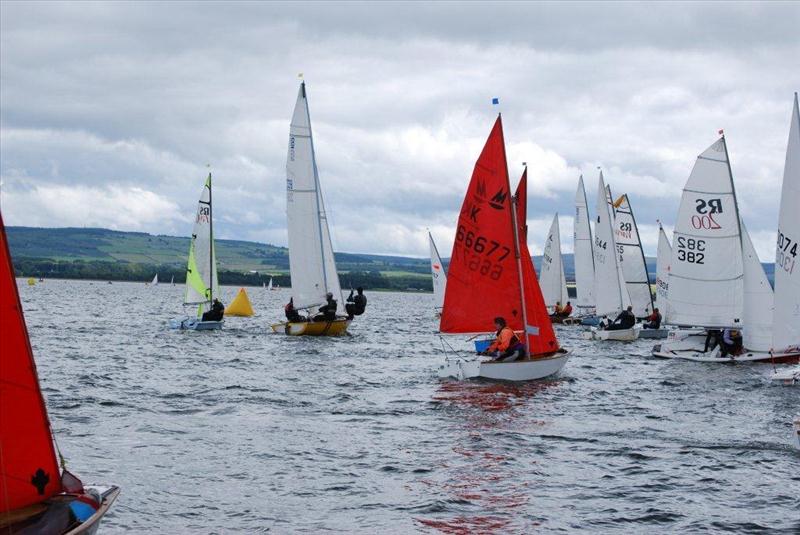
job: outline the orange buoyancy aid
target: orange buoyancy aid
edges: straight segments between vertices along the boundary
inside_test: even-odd
[[[521,342],[518,337],[510,327],[506,326],[501,329],[497,334],[495,341],[489,346],[488,351],[505,351]]]

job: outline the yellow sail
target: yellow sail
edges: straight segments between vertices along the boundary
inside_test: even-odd
[[[244,288],[240,288],[239,292],[229,306],[225,308],[224,315],[229,316],[253,316],[254,312],[250,301]]]

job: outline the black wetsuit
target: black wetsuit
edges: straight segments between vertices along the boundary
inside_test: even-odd
[[[217,301],[213,303],[213,304],[211,309],[202,315],[202,321],[222,321],[224,314],[224,306],[221,302]]]
[[[618,316],[610,326],[608,326],[607,330],[623,330],[632,328],[636,322],[635,316],[630,312],[624,309]]]
[[[349,319],[351,319],[355,316],[362,315],[365,311],[367,300],[366,296],[361,293],[354,296],[351,291],[351,294],[348,298],[345,306],[347,314]]]
[[[336,318],[337,303],[335,299],[329,298],[326,304],[319,308],[319,314],[314,317],[314,321],[334,321]]]

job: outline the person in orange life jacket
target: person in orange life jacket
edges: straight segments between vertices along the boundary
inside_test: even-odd
[[[564,307],[562,309],[560,315],[562,317],[569,317],[571,314],[573,310],[571,303],[568,301]]]
[[[563,308],[560,301],[557,301],[554,310],[553,316],[559,316],[563,313]]]
[[[501,317],[494,318],[494,323],[496,330],[496,340],[481,354],[493,356],[493,361],[502,362],[511,362],[525,357],[525,347],[511,328],[507,326],[505,319]]]
[[[626,310],[622,311],[614,321],[613,323],[606,328],[606,330],[623,330],[632,328],[635,324],[636,320],[632,312],[632,306],[628,306]]]
[[[287,321],[292,322],[304,322],[308,319],[304,317],[294,308],[293,299],[294,298],[290,298],[290,301],[286,304],[284,308]]]
[[[653,310],[652,314],[645,318],[646,323],[643,326],[644,329],[659,329],[662,320],[662,316],[657,307]]]

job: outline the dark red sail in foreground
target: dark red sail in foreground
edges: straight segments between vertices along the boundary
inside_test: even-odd
[[[0,215],[0,320],[0,332],[2,336],[0,351],[0,513],[16,509],[40,502],[61,491],[61,479],[44,402],[41,392],[18,293],[3,223]]]
[[[517,200],[517,208],[516,212],[522,234],[527,237],[528,226],[527,225],[527,166],[526,166],[521,177],[516,190],[515,196]]]

